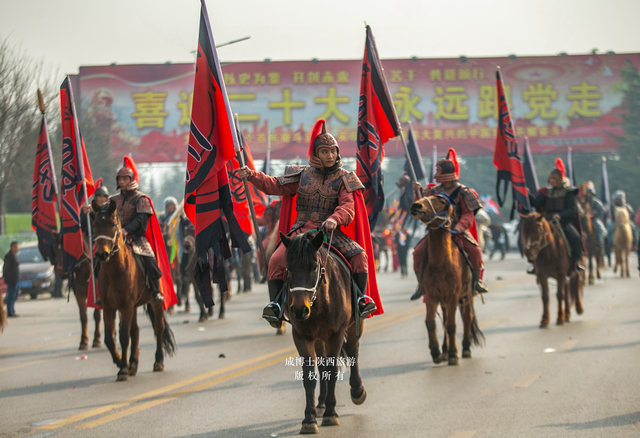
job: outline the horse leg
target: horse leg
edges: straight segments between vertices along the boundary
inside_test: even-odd
[[[441,307],[442,317],[443,334],[442,349],[441,360],[443,361],[448,359],[448,337],[446,329],[447,314],[443,307]]]
[[[200,312],[200,315],[199,322],[203,322],[207,321],[208,318],[207,311],[204,305],[198,289],[196,285],[194,283],[194,294],[196,301],[198,304]]]
[[[117,349],[115,342],[115,323],[116,311],[113,309],[104,308],[105,341],[105,345],[106,345],[112,357],[113,362],[118,367],[120,367],[121,361],[121,357]]]
[[[471,341],[471,328],[473,317],[471,313],[471,308],[472,302],[466,299],[460,308],[463,325],[463,347],[462,358],[471,358],[471,353],[470,349]]]
[[[588,276],[589,285],[593,285],[594,283],[594,274],[593,257],[590,253],[588,256],[588,261],[589,261],[588,265],[589,271],[589,278]]]
[[[335,392],[336,384],[338,377],[338,367],[335,361],[325,366],[325,370],[328,371],[327,393],[325,402],[326,406],[323,416],[322,426],[340,426],[338,414],[335,409],[337,401]],[[344,344],[345,334],[344,332],[339,332],[330,337],[327,343],[327,357],[337,358],[341,357],[341,351]],[[349,356],[346,361],[350,361]]]
[[[226,296],[227,294],[221,290],[220,294],[219,311],[219,319],[224,319],[225,317],[225,308]]]
[[[540,328],[547,328],[549,323],[549,296],[548,281],[548,277],[544,276],[545,277],[538,277],[538,280],[541,286],[541,294],[543,305],[543,313],[542,318],[540,324]]]
[[[87,350],[89,337],[88,332],[88,320],[87,316],[86,295],[82,296],[83,295],[76,290],[75,296],[78,306],[80,316],[81,326],[81,340],[79,350]]]
[[[158,303],[152,306],[153,310],[154,321],[153,322],[156,339],[156,348],[155,361],[153,371],[164,371],[164,362],[163,339],[165,327],[164,316],[164,309],[162,304]]]
[[[624,259],[625,265],[625,272],[626,278],[630,278],[629,263],[629,252],[631,252],[627,250],[626,252],[625,250],[625,255]]]
[[[129,370],[129,375],[133,377],[137,374],[139,359],[139,327],[137,321],[137,312],[134,310],[131,322],[130,332],[131,342],[131,348]]]
[[[101,335],[100,325],[101,319],[101,310],[96,308],[97,309],[94,309],[93,317],[95,324],[94,338],[92,346],[92,348],[100,348],[101,346],[101,339],[100,341]]]
[[[448,342],[448,365],[458,365],[457,347],[456,338],[456,321],[455,317],[457,308],[455,297],[448,305],[446,310],[442,311],[447,313],[447,320],[446,327]]]
[[[316,385],[315,364],[316,359],[313,341],[307,341],[298,333],[294,331],[294,342],[298,351],[303,361],[302,372],[303,370],[303,383],[306,395],[306,402],[305,415],[300,432],[300,434],[320,433],[317,426],[317,409],[315,405],[315,398],[314,394]]]
[[[132,310],[131,308],[122,309],[120,313],[120,319],[119,336],[122,354],[120,366],[120,370],[117,377],[117,381],[126,381],[129,377],[129,365],[127,357],[130,338],[130,332],[133,315],[135,312],[135,306]]]
[[[326,360],[327,356],[325,347],[323,342],[317,340],[315,344],[315,349],[318,366],[318,372],[321,377],[319,382],[320,390],[318,399],[317,408],[318,414],[320,414],[320,410],[324,411],[326,407],[327,385],[327,379],[324,377],[325,373],[328,369],[326,364]]]
[[[566,285],[566,278],[564,274],[565,273],[561,273],[556,280],[557,280],[557,296],[558,306],[557,321],[557,325],[564,325],[564,314],[563,310],[564,300],[564,296]]]
[[[348,328],[346,333],[347,341],[344,346],[348,358],[351,358],[350,365],[350,393],[353,404],[360,405],[366,400],[367,393],[362,383],[362,381],[359,371],[359,338],[356,337],[356,326],[353,322]],[[362,334],[364,330],[364,321],[360,321],[360,333]]]
[[[572,291],[572,287],[573,279],[580,274],[576,273],[571,276],[567,282],[565,279],[564,296],[564,322],[570,322],[571,314],[571,303],[573,299]]]
[[[433,361],[434,363],[438,364],[443,360],[441,355],[439,346],[437,338],[436,319],[436,315],[437,303],[433,300],[427,296],[426,301],[426,321],[425,321],[428,333],[429,339],[429,347]]]

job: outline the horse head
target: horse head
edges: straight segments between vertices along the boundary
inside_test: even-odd
[[[112,200],[100,206],[95,200],[92,203],[92,207],[95,213],[95,218],[93,224],[95,247],[95,254],[100,262],[107,262],[113,254],[119,251],[123,244],[123,240],[120,223],[116,210],[116,203]]]
[[[525,255],[529,261],[533,261],[537,259],[540,251],[548,245],[553,238],[552,235],[549,223],[544,219],[544,216],[537,212],[533,212],[525,214],[519,213],[522,220],[521,239]]]
[[[426,224],[430,229],[447,228],[452,224],[450,219],[453,211],[453,204],[449,198],[449,197],[443,194],[444,195],[428,196],[423,198],[413,203],[411,207],[411,216],[415,219],[419,220]],[[431,227],[430,225],[435,223],[435,226]]]
[[[318,252],[324,239],[324,234],[321,230],[313,238],[307,233],[290,238],[280,232],[280,238],[285,247],[285,259],[286,275],[285,284],[290,292],[287,299],[291,317],[298,321],[303,321],[309,318],[312,306],[316,298],[324,272],[324,268],[321,264]]]

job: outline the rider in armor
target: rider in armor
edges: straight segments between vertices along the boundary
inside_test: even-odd
[[[292,236],[312,230],[321,229],[330,237],[333,233],[332,246],[346,258],[352,267],[353,277],[358,289],[359,298],[357,302],[359,312],[362,318],[372,313],[377,309],[372,299],[363,293],[367,290],[368,270],[367,256],[362,247],[348,237],[341,231],[340,226],[350,224],[354,217],[354,191],[365,188],[356,175],[341,168],[342,164],[337,141],[331,134],[327,133],[324,120],[318,120],[312,132],[320,132],[317,136],[310,138],[309,166],[287,166],[284,176],[274,177],[243,167],[237,171],[239,177],[245,178],[260,190],[269,195],[297,195],[296,205],[297,217],[288,235]],[[284,286],[285,260],[285,247],[279,244],[268,262],[268,287],[271,301],[263,311],[263,316],[274,328],[280,328],[283,319],[282,302],[276,302],[276,298],[284,295],[279,293]]]
[[[626,192],[622,190],[618,190],[614,193],[613,200],[613,205],[611,210],[612,218],[615,218],[615,208],[623,207],[627,209],[630,219],[634,218],[635,213],[631,205],[626,202]],[[612,220],[609,224],[607,229],[608,233],[608,242],[610,247],[613,248],[613,237],[615,224],[615,220]],[[638,231],[632,219],[630,223],[632,231],[633,241],[634,245],[638,242]]]
[[[475,292],[484,293],[489,292],[482,282],[482,272],[484,268],[481,251],[476,240],[469,231],[475,220],[475,215],[481,207],[481,203],[475,191],[459,183],[459,167],[456,154],[454,149],[449,149],[447,158],[439,160],[436,165],[435,181],[440,184],[430,185],[424,191],[418,182],[414,182],[413,186],[416,192],[420,193],[421,197],[434,196],[443,193],[450,198],[454,207],[451,219],[451,228],[456,234],[456,242],[464,251],[467,255],[472,268],[472,287]],[[426,235],[416,246],[413,253],[413,268],[418,280],[418,288],[410,300],[416,300],[426,293],[421,286],[421,276],[427,263],[428,254],[427,247],[427,240]]]
[[[120,192],[110,197],[116,204],[117,211],[125,240],[130,243],[134,252],[143,261],[147,277],[150,283],[153,298],[155,302],[163,302],[164,298],[160,288],[159,280],[162,275],[152,248],[145,235],[153,210],[150,198],[139,190],[132,160],[125,156],[125,165],[118,170],[116,179]]]
[[[606,224],[608,217],[608,213],[602,202],[596,197],[596,192],[594,183],[588,180],[585,184],[585,205],[589,204],[590,210],[594,215],[598,241],[598,247],[602,252],[604,240],[607,235]]]
[[[536,195],[529,194],[531,206],[536,208],[545,213],[548,220],[554,220],[558,222],[564,232],[569,244],[571,254],[570,261],[570,270],[584,271],[584,267],[581,263],[584,252],[584,244],[581,235],[578,231],[580,225],[576,197],[578,189],[570,186],[569,179],[565,177],[565,169],[564,164],[559,157],[556,161],[556,167],[550,173],[548,181],[551,187],[542,187]]]

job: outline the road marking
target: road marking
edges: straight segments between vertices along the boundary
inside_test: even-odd
[[[51,341],[46,342],[29,346],[16,348],[0,349],[0,358],[18,353],[26,352],[27,351],[36,350],[40,348],[45,346],[49,346],[71,341],[76,342],[76,338],[68,337],[67,338]]]
[[[588,321],[588,324],[591,325],[595,325],[599,324],[602,320],[602,318],[596,318]]]
[[[557,351],[565,350],[569,350],[575,346],[575,345],[580,341],[571,339],[566,341],[558,347]]]
[[[526,374],[523,376],[510,386],[513,388],[526,388],[529,386],[539,378],[541,378],[541,374]]]
[[[183,395],[202,390],[231,379],[272,365],[282,361],[297,351],[295,347],[290,347],[217,370],[210,372],[130,398],[121,402],[118,402],[78,414],[50,425],[43,425],[38,429],[54,429],[130,405],[135,402],[160,395],[218,375],[254,364],[253,366],[201,384],[183,391],[156,399],[78,426],[75,428],[91,428],[158,405],[177,398]],[[420,305],[373,322],[368,325],[366,332],[372,332],[381,328],[410,319],[424,312],[424,308]],[[274,357],[279,356],[264,363],[257,363]]]
[[[37,360],[39,361],[34,361],[22,364],[9,367],[0,369],[0,372],[3,372],[21,368],[33,365],[40,363],[45,362],[45,360]]]
[[[471,438],[478,432],[476,431],[456,431],[451,435],[447,438]]]
[[[295,352],[295,347],[289,347],[280,350],[219,369],[157,389],[128,399],[98,408],[93,410],[78,414],[53,424],[43,426],[39,429],[53,429],[82,420],[129,405],[140,400],[157,396],[176,389],[207,379],[211,377],[251,365],[257,362],[281,355],[286,352],[290,353]]]
[[[510,322],[512,318],[501,316],[497,316],[499,317],[495,317],[484,319],[480,319],[478,325],[482,327],[482,329],[486,329],[503,322]]]
[[[502,289],[521,282],[523,280],[530,276],[531,275],[525,273],[513,278],[508,280],[500,281],[496,283],[491,282],[488,286],[489,287],[491,291]]]

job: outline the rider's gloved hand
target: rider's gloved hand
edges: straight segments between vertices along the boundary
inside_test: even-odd
[[[324,231],[329,233],[333,231],[337,228],[337,222],[330,218],[326,220],[322,223],[322,228]]]
[[[241,179],[245,179],[249,176],[251,175],[251,171],[247,166],[243,166],[237,170],[236,171],[237,176],[241,178]]]

